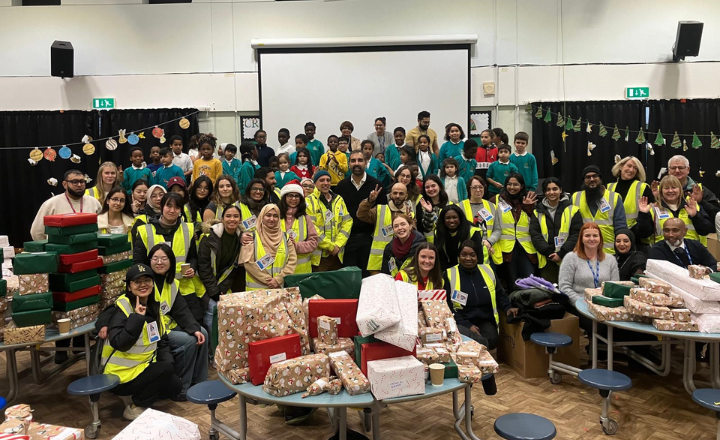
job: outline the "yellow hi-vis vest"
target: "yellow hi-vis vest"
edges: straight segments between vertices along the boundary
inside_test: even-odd
[[[214,277],[216,277],[218,284],[223,282],[230,274],[235,268],[234,264],[225,269],[220,276],[220,278],[217,278],[217,256],[214,250],[211,250],[210,256],[211,262],[211,266],[213,273]],[[231,289],[227,289],[229,290],[225,293],[231,293]],[[221,291],[220,294],[224,294]]]
[[[559,240],[555,240],[555,252],[559,252],[562,246],[569,236],[570,228],[573,216],[578,212],[579,208],[573,205],[571,205],[566,207],[561,216],[561,220],[560,229],[557,236]],[[536,216],[540,225],[542,235],[545,241],[547,242],[549,238],[549,232],[546,221],[546,214],[540,213],[536,210],[535,211]],[[543,268],[546,264],[548,258],[538,252],[537,254],[539,268]]]
[[[381,270],[383,253],[386,246],[393,238],[392,223],[393,217],[389,205],[377,205],[376,210],[376,219],[370,255],[368,262],[367,270],[372,270],[377,271]],[[415,217],[413,209],[411,217]]]
[[[477,266],[480,271],[487,286],[490,294],[494,317],[497,325],[499,325],[499,316],[497,310],[496,293],[495,289],[496,283],[495,275],[491,267],[487,264],[482,264]],[[448,292],[448,296],[451,297],[454,290],[461,291],[461,286],[459,274],[459,265],[448,268],[446,272],[450,285],[445,287]],[[462,308],[461,304],[453,303],[453,308],[457,310]],[[447,287],[454,289],[450,291]]]
[[[240,209],[241,213],[241,222],[240,227],[243,232],[254,232],[256,229],[256,225],[258,220],[256,216],[252,212],[248,206],[240,202],[236,202],[235,205]]]
[[[308,230],[306,218],[307,217],[304,216],[294,219],[291,229],[296,235],[295,242],[301,242],[307,240],[308,236]],[[297,253],[297,260],[295,274],[306,274],[312,272],[312,266],[311,262],[312,252],[303,254]],[[282,218],[280,221],[282,231],[287,234],[288,232],[284,221]]]
[[[313,253],[312,262],[313,266],[318,266],[321,258],[329,257],[330,253],[327,248],[331,248],[337,245],[340,249],[338,255],[339,261],[343,263],[345,246],[349,238],[351,230],[353,224],[353,220],[342,197],[338,196],[334,197],[331,203],[330,209],[327,209],[324,204],[319,198],[324,196],[318,190],[306,198],[308,205],[313,207],[314,213],[313,217],[315,226],[319,236],[319,245]]]
[[[277,250],[273,264],[272,264],[263,270],[273,277],[281,273],[284,268],[287,258],[287,239],[285,234],[283,232],[281,244]],[[246,271],[246,287],[247,291],[266,289],[269,287],[265,284],[264,284],[252,277],[249,271]],[[254,240],[255,254],[255,261],[250,264],[254,264],[267,254],[266,253],[259,237],[257,235]]]
[[[96,187],[87,188],[84,195],[88,195],[93,197],[97,200],[102,204],[104,203],[104,200],[99,193],[99,192]]]
[[[148,331],[147,321],[143,326],[142,334],[131,348],[124,352],[115,349],[108,343],[103,346],[102,357],[102,363],[104,366],[104,374],[113,374],[119,377],[121,383],[126,383],[134,379],[142,373],[151,363],[155,361],[157,346],[157,342],[150,342]],[[129,317],[135,311],[126,295],[122,295],[117,300],[115,304],[120,311]],[[157,322],[159,333],[161,337],[167,332],[162,319]]]
[[[492,232],[493,226],[496,219],[495,217],[496,207],[492,202],[483,199],[482,202],[483,207],[494,217],[486,222],[486,231],[489,231],[484,235],[489,236]],[[474,217],[477,212],[472,212],[471,204],[469,198],[459,203],[459,205],[465,214],[468,221],[473,225],[474,223]]]
[[[407,283],[412,284],[417,287],[418,285],[418,281],[412,281],[405,269],[399,271],[399,273],[403,281]],[[425,287],[425,290],[435,290],[435,288],[431,280],[428,280],[428,281]],[[442,287],[443,286],[439,286],[438,289]]]
[[[524,250],[529,254],[536,254],[537,252],[532,243],[529,231],[529,218],[526,212],[522,211],[519,219],[516,225],[511,209],[507,209],[505,213],[503,209],[504,202],[498,201],[496,208],[496,221],[500,221],[502,229],[500,239],[493,245],[493,261],[497,264],[503,264],[503,253],[509,253],[513,251],[516,241],[520,243]]]
[[[623,199],[623,203],[626,215],[628,229],[632,228],[636,224],[639,211],[639,201],[648,186],[646,183],[634,180],[631,185],[626,195]],[[607,188],[609,191],[614,192],[618,182],[614,182],[609,184]]]
[[[193,280],[197,275],[192,279],[184,278],[182,275],[181,265],[185,263],[194,232],[194,225],[190,223],[181,222],[174,235],[170,245],[176,258],[176,268],[175,279],[179,281],[179,288],[182,295],[187,295],[195,293],[197,297],[201,297],[205,294],[205,289],[197,289],[199,283],[194,283]],[[151,224],[147,224],[137,230],[148,252],[157,244],[165,242],[165,238],[161,235],[157,233],[155,227]]]
[[[168,331],[169,331],[177,327],[177,323],[169,314],[169,313],[173,306],[178,294],[179,287],[179,283],[176,279],[169,285],[166,281],[163,286],[162,292],[159,291],[155,283],[154,286],[155,299],[160,305],[160,313],[162,317],[163,324]]]
[[[595,216],[593,216],[586,201],[585,191],[581,191],[574,193],[572,197],[573,205],[579,207],[582,218],[584,223],[593,222],[598,224],[603,237],[603,250],[611,255],[615,254],[614,246],[615,236],[613,223],[615,207],[622,199],[618,194],[606,189],[604,195],[604,199],[608,204],[609,208],[606,212],[602,212],[598,206]]]
[[[707,236],[699,235],[695,229],[691,219],[684,207],[680,209],[677,217],[669,210],[668,210],[663,207],[654,206],[650,211],[655,225],[655,231],[654,242],[656,243],[664,239],[663,228],[664,222],[671,218],[680,218],[685,224],[687,229],[687,232],[685,238],[700,241],[706,248],[708,244]],[[698,206],[698,216],[699,214],[699,204]]]

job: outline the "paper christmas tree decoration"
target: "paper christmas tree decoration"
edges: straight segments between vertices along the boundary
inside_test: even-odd
[[[656,137],[654,143],[656,146],[660,146],[665,145],[666,141],[662,135],[661,131],[659,129]]]
[[[686,139],[683,139],[682,146],[683,144],[683,151],[687,151],[688,149],[687,142],[686,144]]]
[[[608,132],[605,126],[601,123],[600,122],[599,129],[599,135],[602,137],[606,137],[608,133]]]
[[[641,144],[645,143],[646,142],[643,130],[641,127],[638,135],[636,139],[636,143]]]
[[[692,147],[696,149],[701,147],[703,145],[695,131],[693,134],[692,145]]]
[[[581,118],[578,118],[576,122],[573,127],[572,126],[573,131],[578,132],[581,130]]]
[[[625,132],[624,138],[625,142],[628,142],[629,140],[630,131],[628,126],[625,127],[627,128],[623,131]]]
[[[673,139],[670,146],[673,148],[680,148],[682,145],[678,134],[677,131],[676,131],[673,137]]]
[[[569,131],[573,129],[573,122],[570,116],[569,115],[566,121],[565,128],[566,131]]]
[[[550,109],[548,109],[546,113],[544,118],[544,122],[548,123],[551,122],[552,118],[552,115]]]
[[[618,141],[620,138],[620,133],[618,128],[617,125],[615,125],[614,130],[612,136],[611,136],[613,140]]]
[[[713,132],[709,132],[711,133],[711,148],[716,149],[720,149],[720,141],[716,136]]]
[[[535,116],[537,119],[541,119],[543,117],[542,110],[542,106],[539,106],[535,114]]]
[[[557,124],[555,124],[559,127],[563,127],[565,124],[565,119],[559,111],[558,113],[558,117]]]

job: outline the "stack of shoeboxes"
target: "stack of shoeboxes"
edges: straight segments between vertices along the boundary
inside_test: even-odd
[[[103,264],[98,270],[100,274],[101,286],[101,296],[99,306],[101,311],[110,305],[114,303],[118,296],[124,294],[125,284],[125,278],[128,268],[132,266],[133,262],[131,256],[131,247],[127,234],[98,234],[99,253],[102,260]]]
[[[98,255],[97,214],[83,213],[46,216],[44,220],[45,232],[48,236],[48,243],[44,245],[46,250],[59,253],[59,262],[57,270],[50,275],[50,288],[52,292],[52,320],[55,324],[60,319],[70,319],[71,329],[91,323],[97,318],[99,311],[98,305],[101,288],[98,270],[102,265],[102,260]]]
[[[12,322],[5,327],[4,338],[6,344],[44,341],[46,325],[51,323],[52,294],[49,288],[49,274],[57,271],[58,261],[58,253],[43,251],[41,252],[25,252],[15,255],[14,270],[18,277],[19,288],[14,294],[11,301],[12,317]]]
[[[7,277],[12,275],[12,260],[15,256],[15,251],[14,247],[10,246],[8,236],[4,235],[0,235],[0,246],[3,251],[2,276]]]

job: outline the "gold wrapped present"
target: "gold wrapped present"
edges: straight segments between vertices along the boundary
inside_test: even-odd
[[[331,365],[334,372],[341,380],[348,394],[353,395],[357,395],[369,392],[370,388],[370,383],[366,377],[355,363],[350,355],[345,352],[336,352],[329,355]]]
[[[646,277],[641,277],[639,280],[639,285],[649,291],[655,293],[670,293],[672,288],[670,284],[664,281],[658,279]]]
[[[300,392],[306,391],[309,386],[317,380],[330,375],[330,366],[328,356],[323,354],[312,354],[272,364],[269,369],[262,387],[265,392],[277,397],[285,396]]]
[[[336,377],[324,377],[315,381],[307,388],[306,393],[302,394],[302,398],[318,395],[326,391],[331,395],[335,395],[339,394],[342,389],[342,381]]]
[[[314,350],[316,353],[320,353],[328,355],[331,353],[340,352],[345,352],[354,358],[354,343],[352,338],[338,338],[337,343],[333,344],[325,344],[319,341],[319,338],[314,338],[313,341]]]
[[[632,314],[651,318],[662,319],[674,319],[674,315],[669,308],[662,306],[656,306],[644,303],[633,299],[628,296],[624,300],[624,305],[628,312]]]
[[[325,345],[333,345],[337,344],[338,340],[337,326],[337,322],[334,318],[327,316],[319,316],[317,319],[317,324],[318,338],[319,342]]]
[[[27,295],[35,293],[44,293],[49,291],[49,274],[45,273],[40,274],[33,274],[19,275],[18,280],[19,284],[18,295]]]
[[[43,342],[45,338],[45,325],[39,325],[27,327],[17,327],[15,323],[12,322],[5,326],[4,341],[6,345],[18,344],[34,342]]]
[[[659,330],[668,331],[698,332],[699,331],[696,323],[692,322],[681,322],[673,320],[667,320],[653,319],[652,323],[655,328]]]

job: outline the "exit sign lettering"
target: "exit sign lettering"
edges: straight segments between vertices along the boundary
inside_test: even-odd
[[[94,99],[93,100],[93,109],[111,109],[115,108],[115,99],[113,98],[96,98]]]
[[[626,99],[649,99],[650,96],[649,91],[649,87],[626,87]]]

